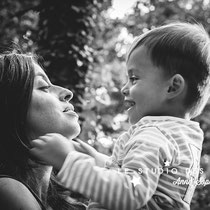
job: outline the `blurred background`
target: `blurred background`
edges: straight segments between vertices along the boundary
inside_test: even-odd
[[[77,112],[80,114],[80,123],[82,127],[82,131],[79,137],[94,147],[101,152],[110,155],[117,137],[129,127],[127,116],[123,108],[123,99],[120,90],[125,82],[125,57],[126,51],[133,39],[138,35],[148,30],[168,22],[176,20],[202,23],[210,34],[210,0],[107,0],[1,0],[0,3],[0,47],[3,48],[14,43],[20,45],[24,52],[32,52],[38,54],[40,61],[52,82],[59,85],[66,87],[72,90],[74,94],[73,103]],[[210,180],[210,104],[207,104],[202,114],[194,120],[199,122],[204,132],[205,136],[201,161],[201,167],[205,173],[200,174],[200,178],[206,180]],[[191,210],[205,210],[210,209],[210,185],[201,186],[197,186],[191,206]]]

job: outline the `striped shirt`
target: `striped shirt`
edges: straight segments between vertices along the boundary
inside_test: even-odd
[[[57,176],[60,182],[66,187],[72,190],[80,193],[94,201],[99,203],[105,208],[112,210],[124,210],[147,209],[155,210],[162,209],[190,209],[190,204],[196,185],[199,173],[201,151],[203,139],[203,133],[197,122],[195,122],[179,118],[167,116],[148,116],[143,118],[126,132],[121,135],[115,145],[112,155],[104,168],[98,167],[94,159],[86,154],[82,154],[76,151],[70,152]]]

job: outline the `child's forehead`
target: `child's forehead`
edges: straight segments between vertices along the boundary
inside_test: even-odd
[[[141,45],[139,46],[138,46],[131,52],[130,56],[127,61],[126,66],[126,75],[128,76],[137,75],[143,77],[147,77],[147,76],[152,74],[162,76],[160,77],[165,77],[166,75],[164,70],[159,66],[155,65],[151,58],[150,53],[145,45]]]
[[[126,65],[128,69],[135,70],[136,65],[144,66],[151,65],[152,63],[149,51],[148,51],[146,46],[142,45],[137,46],[134,50],[133,48],[133,50],[130,54],[127,60]]]
[[[147,32],[145,33],[144,33],[134,38],[134,40],[128,49],[127,53],[126,54],[126,62],[128,60],[130,55],[135,49],[141,45],[140,43],[142,39],[146,36]]]

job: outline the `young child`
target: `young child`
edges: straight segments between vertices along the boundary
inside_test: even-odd
[[[134,41],[127,55],[127,70],[128,80],[122,91],[125,97],[125,103],[131,125],[130,129],[120,136],[114,148],[112,156],[109,158],[88,147],[85,143],[80,142],[81,146],[89,155],[76,151],[72,143],[59,134],[47,134],[32,142],[31,153],[41,160],[59,170],[57,178],[65,187],[82,194],[105,208],[113,210],[157,209],[190,209],[190,204],[196,185],[199,173],[199,168],[203,137],[203,133],[198,123],[190,120],[200,114],[208,99],[209,95],[210,61],[210,40],[208,34],[201,25],[185,23],[172,23],[151,30],[140,36]]]

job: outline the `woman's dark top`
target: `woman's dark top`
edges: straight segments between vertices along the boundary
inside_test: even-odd
[[[0,178],[8,178],[13,179],[21,183],[25,186],[27,187],[27,188],[32,194],[35,198],[39,204],[42,210],[47,210],[40,199],[36,194],[31,188],[30,186],[22,181],[21,181],[16,178],[6,175],[0,175]]]

